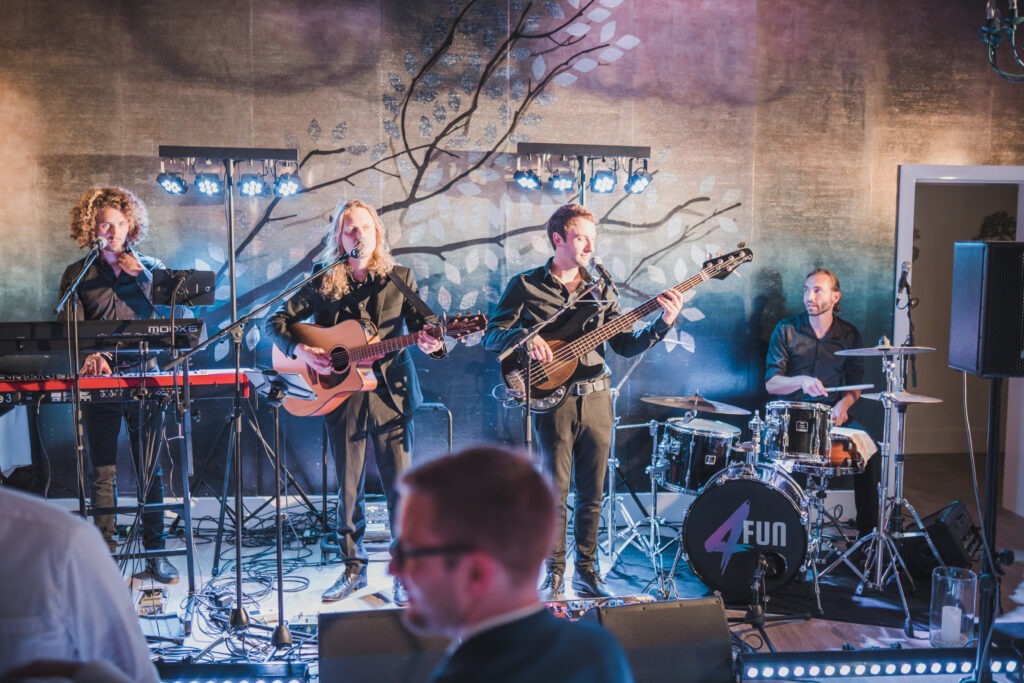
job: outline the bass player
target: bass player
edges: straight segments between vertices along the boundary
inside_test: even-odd
[[[329,349],[301,342],[292,331],[291,325],[309,318],[318,326],[333,326],[346,321],[369,321],[382,341],[402,335],[405,328],[418,335],[415,341],[423,352],[439,359],[447,353],[443,341],[430,333],[424,316],[393,280],[401,280],[413,293],[417,289],[410,270],[394,263],[379,216],[372,207],[358,200],[338,202],[328,226],[323,262],[314,266],[316,270],[345,256],[347,261],[307,284],[268,317],[265,328],[276,345],[287,355],[301,360],[317,374],[331,376],[333,368]],[[366,526],[364,499],[366,445],[371,444],[385,494],[392,531],[395,527],[398,477],[410,464],[413,441],[413,413],[423,401],[411,355],[405,347],[373,361],[372,372],[376,389],[354,392],[324,416],[335,461],[339,488],[336,533],[345,570],[321,598],[325,603],[343,599],[367,585],[367,557],[362,541]],[[406,590],[396,578],[392,589],[395,604],[407,605]]]
[[[573,473],[575,477],[574,537],[577,553],[572,587],[580,597],[609,597],[596,562],[600,508],[613,424],[609,373],[604,363],[605,347],[603,343],[572,361],[577,366],[564,385],[565,398],[548,412],[534,414],[533,418],[544,467],[559,497],[559,530],[546,566],[547,574],[540,588],[542,600],[558,599],[562,594],[566,549],[566,501]],[[581,205],[567,204],[556,210],[547,223],[547,235],[555,253],[545,265],[519,274],[508,284],[488,325],[482,344],[489,351],[500,353],[523,338],[531,327],[547,319],[569,300],[588,289],[593,282],[587,268],[593,259],[596,241],[595,215]],[[584,295],[527,343],[531,360],[546,363],[565,357],[566,344],[622,315],[614,295],[614,286],[606,276],[601,287]],[[662,340],[675,321],[683,305],[682,293],[669,289],[655,298],[663,314],[640,330],[624,330],[606,340],[613,350],[624,356],[636,356]]]

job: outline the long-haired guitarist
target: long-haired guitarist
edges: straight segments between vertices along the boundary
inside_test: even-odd
[[[380,219],[374,208],[358,200],[341,201],[332,213],[322,264],[328,264],[347,256],[346,262],[302,288],[267,319],[266,330],[283,353],[303,361],[314,373],[331,379],[339,361],[327,344],[306,343],[298,339],[293,324],[307,319],[324,328],[338,326],[347,335],[349,325],[382,341],[402,335],[406,329],[418,335],[416,342],[423,352],[438,358],[445,356],[444,342],[427,332],[425,318],[390,278],[399,278],[415,293],[416,286],[410,270],[394,263]],[[339,482],[336,531],[345,570],[321,598],[326,602],[341,600],[367,585],[367,557],[362,541],[366,525],[364,502],[365,458],[368,444],[372,446],[386,498],[389,517],[394,528],[398,477],[410,464],[413,441],[413,413],[423,400],[410,352],[404,347],[375,360],[370,367],[350,371],[372,373],[375,389],[351,393],[325,417]],[[406,604],[405,589],[396,579],[393,590],[395,603]],[[366,340],[340,338],[337,346]],[[367,321],[365,328],[350,321]]]
[[[578,596],[601,597],[609,595],[601,580],[596,562],[601,497],[609,453],[613,418],[604,342],[576,358],[571,343],[622,314],[609,282],[579,300],[529,342],[530,359],[545,364],[544,378],[531,377],[530,386],[550,387],[546,382],[563,368],[573,367],[572,373],[554,395],[562,397],[547,412],[534,414],[534,424],[545,469],[552,479],[560,500],[560,532],[547,563],[547,575],[541,587],[542,600],[555,599],[564,592],[566,502],[573,470],[575,474],[574,536],[576,545],[576,565],[572,585]],[[500,353],[525,336],[531,327],[553,315],[561,306],[593,284],[587,268],[594,256],[597,230],[594,215],[581,205],[570,204],[558,208],[547,222],[547,234],[555,253],[545,265],[516,275],[506,288],[488,324],[483,343],[487,350]],[[682,307],[683,297],[678,291],[668,290],[656,297],[663,314],[639,331],[625,330],[607,339],[607,344],[619,355],[634,356],[652,347],[666,335]]]

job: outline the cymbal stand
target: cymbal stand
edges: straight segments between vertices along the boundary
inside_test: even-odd
[[[854,594],[861,595],[865,587],[883,590],[890,581],[895,582],[905,617],[904,632],[910,637],[914,637],[913,626],[900,572],[914,585],[906,564],[899,551],[895,536],[891,532],[891,518],[896,508],[894,499],[890,497],[890,479],[889,468],[893,439],[891,418],[896,396],[901,388],[897,364],[897,352],[885,352],[881,355],[887,390],[881,395],[884,411],[884,422],[883,439],[879,444],[878,457],[882,457],[878,501],[878,522],[874,530],[857,540],[847,551],[821,572],[820,576],[826,575],[842,563],[846,564],[860,580]],[[861,570],[850,558],[861,547],[865,548],[865,570]]]
[[[652,420],[649,424],[652,437],[651,463],[644,471],[649,475],[651,487],[651,506],[650,513],[635,522],[630,522],[628,526],[608,540],[613,547],[615,539],[620,538],[624,539],[619,547],[620,552],[630,544],[634,544],[647,557],[654,571],[655,577],[651,582],[658,581],[658,597],[665,599],[676,596],[675,586],[670,577],[665,574],[661,554],[676,540],[676,536],[666,542],[661,542],[661,526],[670,526],[658,513],[658,491],[657,484],[658,476],[668,468],[668,462],[664,457],[662,448],[658,438],[658,428],[660,423]],[[647,531],[642,531],[646,525]]]
[[[606,539],[604,547],[599,541],[599,550],[605,553],[610,561],[602,563],[604,575],[608,573],[615,565],[621,553],[627,547],[628,541],[617,547],[615,541],[624,535],[619,533],[615,514],[619,509],[629,528],[634,528],[635,523],[621,498],[616,492],[618,485],[617,475],[620,462],[616,456],[617,430],[650,425],[653,429],[656,423],[652,421],[649,425],[619,425],[621,419],[617,411],[617,403],[623,386],[642,359],[643,353],[635,357],[620,381],[610,389],[613,419],[608,461],[607,492],[602,502],[604,512],[606,531]],[[645,515],[645,511],[631,490],[629,490]]]

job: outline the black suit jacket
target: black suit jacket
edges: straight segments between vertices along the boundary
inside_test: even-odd
[[[312,318],[313,324],[328,327],[350,319],[362,319],[373,324],[381,340],[420,330],[425,324],[424,318],[393,282],[386,278],[372,276],[341,299],[329,299],[320,292],[320,278],[313,279],[279,307],[266,321],[265,330],[278,347],[293,357],[295,342],[287,330],[290,324]],[[377,393],[391,402],[398,411],[410,417],[422,402],[422,396],[409,347],[389,354],[374,363],[374,370],[379,381]],[[392,272],[393,276],[401,279],[415,292],[417,288],[410,269],[396,265]],[[440,358],[446,354],[443,349],[433,356]],[[316,264],[314,271],[322,269],[323,264]]]
[[[524,618],[475,635],[462,644],[440,665],[431,678],[432,683],[533,683],[549,681],[561,683],[632,683],[633,677],[623,650],[611,633],[598,624],[574,622],[554,617],[545,609]]]

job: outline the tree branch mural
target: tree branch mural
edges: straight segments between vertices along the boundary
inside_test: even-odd
[[[385,139],[373,145],[348,141],[348,123],[338,122],[328,132],[330,145],[324,145],[325,130],[317,118],[305,130],[314,150],[305,153],[300,164],[304,176],[318,178],[302,191],[303,203],[296,208],[296,199],[269,201],[235,251],[240,261],[272,237],[266,228],[301,221],[322,226],[327,217],[321,205],[334,205],[334,199],[319,201],[325,190],[341,187],[358,196],[383,182],[388,198],[379,209],[389,230],[394,253],[415,271],[424,299],[441,311],[483,308],[496,300],[506,274],[546,259],[550,252],[543,225],[535,219],[519,226],[506,226],[521,200],[507,181],[514,163],[509,145],[528,139],[528,131],[545,122],[540,109],[557,107],[560,92],[598,69],[608,69],[641,41],[633,35],[617,35],[618,3],[593,0],[548,0],[544,3],[485,0],[449,1],[446,19],[424,11],[417,48],[409,47],[400,60],[405,73],[386,72],[380,123]],[[686,244],[695,245],[688,259],[700,265],[705,249],[702,243],[718,230],[737,231],[728,216],[739,207],[738,194],[713,199],[713,179],[697,195],[661,211],[653,219],[636,223],[637,204],[651,195],[621,197],[599,215],[605,236],[622,234],[632,250],[629,258],[614,257],[609,264],[626,298],[644,299],[683,279],[692,265],[680,249]],[[306,274],[321,248],[317,244],[297,260],[282,249],[255,287],[238,295],[239,311],[250,309]],[[208,322],[225,324],[230,309],[224,305],[207,313]],[[245,338],[250,352],[259,342],[259,328],[250,329]],[[228,352],[224,344],[213,352],[218,360]],[[464,198],[455,217],[453,195]],[[227,271],[220,262],[218,281],[223,282]],[[700,319],[699,311],[689,310],[688,319]],[[663,268],[675,257],[670,276]],[[303,147],[295,137],[288,142]]]

